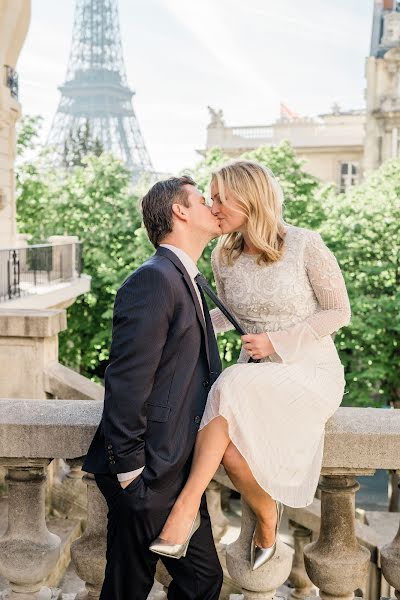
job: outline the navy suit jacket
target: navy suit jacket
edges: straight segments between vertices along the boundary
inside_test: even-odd
[[[117,292],[114,308],[110,361],[105,373],[105,393],[103,415],[84,462],[83,470],[96,474],[129,472],[145,465],[142,476],[149,487],[160,490],[167,488],[181,478],[183,483],[188,473],[196,436],[210,387],[221,372],[221,364],[208,310],[204,304],[205,320],[189,275],[177,256],[167,248],[159,247],[155,255],[128,277]]]

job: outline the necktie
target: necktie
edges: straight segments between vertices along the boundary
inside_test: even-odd
[[[218,349],[218,347],[209,311],[204,294],[201,288],[199,288],[203,311],[204,318],[206,326],[207,338],[207,344],[209,353],[210,365],[213,370],[210,374],[218,376],[221,372],[222,367]]]
[[[220,300],[213,290],[204,276],[200,273],[194,278],[200,290],[205,292],[216,306],[218,307],[225,316],[232,324],[237,332],[241,335],[246,335],[246,333],[236,319],[224,305]],[[254,359],[250,357],[249,362],[259,362],[259,360]]]

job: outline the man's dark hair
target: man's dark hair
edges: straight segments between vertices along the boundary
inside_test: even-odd
[[[141,203],[143,215],[143,219],[149,238],[153,245],[157,248],[167,234],[172,233],[173,223],[172,204],[177,203],[189,208],[188,193],[184,186],[189,185],[196,186],[196,183],[188,176],[181,177],[173,177],[156,183],[152,187],[142,199]]]

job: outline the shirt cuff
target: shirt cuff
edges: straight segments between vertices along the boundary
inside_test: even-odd
[[[133,471],[122,473],[118,473],[117,476],[119,482],[123,482],[137,477],[141,474],[144,469],[144,466],[140,468]]]

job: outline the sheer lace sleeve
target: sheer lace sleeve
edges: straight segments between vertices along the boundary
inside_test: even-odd
[[[223,304],[226,305],[226,301],[221,278],[219,270],[219,249],[215,247],[211,255],[211,262],[215,280],[217,289],[217,294]],[[233,326],[227,318],[223,314],[219,308],[215,308],[210,311],[210,314],[215,333],[221,333],[233,329]]]
[[[320,309],[303,321],[286,330],[268,333],[276,352],[284,362],[290,362],[299,358],[306,349],[308,345],[321,338],[331,334],[350,322],[350,305],[344,280],[339,266],[332,252],[327,248],[319,234],[311,231],[305,246],[304,259],[309,280],[319,304]]]

